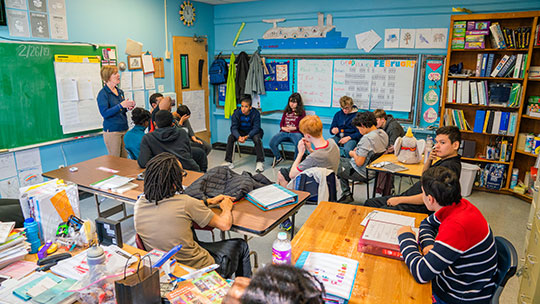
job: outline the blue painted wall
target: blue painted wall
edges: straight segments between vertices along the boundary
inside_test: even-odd
[[[304,26],[317,24],[317,12],[333,14],[333,23],[343,36],[349,37],[346,49],[305,49],[283,50],[262,50],[261,54],[315,54],[320,55],[367,54],[356,47],[355,34],[373,29],[379,36],[384,37],[384,29],[389,28],[449,28],[452,7],[465,7],[476,13],[487,13],[534,10],[540,10],[540,0],[511,0],[507,1],[487,0],[452,1],[448,0],[431,1],[427,0],[404,1],[394,0],[370,1],[354,1],[338,0],[330,2],[322,0],[269,0],[216,6],[214,11],[215,37],[215,54],[221,52],[225,54],[245,52],[252,54],[258,46],[257,40],[273,25],[260,21],[264,19],[287,18],[280,26]],[[226,142],[230,122],[224,119],[222,110],[213,106],[212,125],[219,129],[212,129],[212,142]],[[447,49],[385,49],[382,40],[369,54],[427,54],[446,55]],[[267,147],[272,134],[278,133],[280,113],[262,117],[262,126],[265,131],[264,143]],[[329,136],[328,129],[331,117],[336,110],[309,107],[308,110],[315,110],[326,124],[324,134]],[[254,39],[254,43],[233,47],[232,42],[242,22],[246,23],[239,40]]]
[[[156,79],[156,90],[158,85],[163,85],[165,93],[174,91],[174,67],[172,59],[173,50],[172,41],[172,36],[183,36],[204,35],[208,36],[209,51],[210,57],[214,52],[214,6],[197,2],[193,2],[196,14],[196,21],[192,27],[185,26],[180,20],[179,12],[182,1],[167,1],[168,32],[166,37],[164,16],[165,12],[164,0],[121,0],[107,1],[103,0],[81,1],[66,0],[66,9],[69,39],[67,42],[77,42],[117,45],[118,62],[122,61],[127,62],[127,57],[125,53],[126,39],[129,38],[143,43],[143,50],[151,51],[155,57],[165,58],[165,36],[169,41],[169,51],[171,55],[171,60],[164,60],[165,79]],[[55,169],[60,165],[68,165],[106,154],[107,152],[102,137],[86,138],[64,143],[39,147],[43,171]],[[62,40],[9,37],[8,26],[0,26],[0,42],[5,38],[21,40],[34,40],[46,42],[66,42]]]

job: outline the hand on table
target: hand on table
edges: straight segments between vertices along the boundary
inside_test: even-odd
[[[400,235],[404,233],[408,233],[409,232],[413,234],[414,236],[415,234],[411,227],[409,226],[403,226],[398,230],[397,234]]]
[[[433,247],[433,245],[429,245],[425,247],[424,247],[422,251],[423,255],[427,255],[427,254]]]
[[[234,200],[234,198],[233,197],[221,194],[213,198],[209,198],[207,201],[209,205],[213,205],[218,204],[224,200],[225,199]]]
[[[221,210],[225,212],[225,211],[229,212],[231,211],[233,207],[233,203],[231,199],[228,197],[224,197],[219,204]]]
[[[387,200],[387,205],[390,206],[395,206],[402,203],[400,197],[392,197]]]

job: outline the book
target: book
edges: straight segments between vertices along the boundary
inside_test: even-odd
[[[488,118],[487,119],[487,124],[485,133],[492,133],[493,126],[495,117],[495,111],[490,111],[490,114]]]
[[[495,54],[491,53],[488,56],[487,64],[485,72],[484,77],[489,77],[492,71],[495,57]]]
[[[478,55],[477,53],[477,58],[475,74],[476,77],[480,77],[481,75],[482,66],[483,56],[485,54],[480,53]]]
[[[32,297],[31,302],[38,304],[49,304],[68,303],[72,303],[76,298],[77,294],[74,292],[67,292],[77,281],[70,279],[65,279],[60,282],[54,286],[41,293],[36,296]]]
[[[92,187],[104,190],[109,190],[122,187],[123,186],[134,180],[134,178],[130,178],[117,175],[113,175],[111,176],[106,178],[102,180],[90,184]]]
[[[454,81],[452,80],[448,80],[447,85],[447,101],[445,102],[450,103],[455,102],[454,97]]]
[[[493,45],[494,48],[500,48],[498,49],[506,48],[506,43],[505,43],[503,34],[500,26],[498,22],[493,22],[489,28],[496,45]]]
[[[516,59],[516,55],[511,55],[504,65],[500,70],[497,75],[497,77],[504,77],[504,76],[508,70],[508,69],[512,68],[515,64]]]
[[[501,59],[493,70],[490,75],[492,77],[496,77],[500,71],[509,59],[511,57],[508,55],[504,55],[502,59]]]
[[[514,136],[515,135],[517,119],[517,113],[512,113],[510,116],[509,122],[507,135],[512,136]]]
[[[477,92],[479,100],[479,104],[482,105],[487,105],[487,99],[486,92],[484,88],[484,82],[486,81],[481,81],[476,83],[477,87]]]
[[[400,250],[397,231],[404,225],[402,224],[389,221],[383,221],[375,219],[370,219],[365,228],[359,241],[357,249],[360,252],[386,257],[394,259],[403,260]],[[413,230],[418,237],[418,228],[413,228]]]
[[[477,133],[482,133],[483,131],[483,127],[485,119],[486,113],[486,111],[484,110],[478,110],[477,109],[474,123],[474,127],[473,131]]]
[[[324,285],[327,296],[331,299],[333,298],[339,301],[341,299],[348,301],[350,298],[356,277],[356,275],[358,268],[358,261],[336,255],[324,253],[303,251],[299,257],[295,265],[296,267],[301,268],[309,272],[317,278]]]
[[[495,111],[493,125],[491,133],[494,134],[499,134],[499,130],[500,126],[501,116],[502,112],[498,111]]]
[[[522,68],[523,54],[518,54],[516,58],[516,63],[513,72],[513,78],[519,78],[520,74]]]
[[[479,100],[477,87],[477,83],[473,81],[470,82],[470,87],[471,103],[474,104],[479,104]]]
[[[486,113],[483,126],[482,133],[490,133],[487,130],[489,119],[489,118],[492,114],[492,111],[488,110],[487,112],[486,110]]]
[[[0,244],[4,243],[6,242],[8,237],[11,233],[14,228],[15,224],[15,222],[0,222]]]
[[[489,57],[488,54],[482,54],[482,60],[481,67],[481,71],[479,76],[481,77],[485,77],[486,73],[486,70],[488,58]]]
[[[510,107],[519,107],[521,96],[521,84],[519,83],[513,83],[511,88],[508,105]]]
[[[455,94],[456,96],[456,103],[462,103],[462,88],[463,82],[460,80],[456,82],[457,85]]]
[[[509,112],[502,112],[501,117],[501,121],[499,129],[499,134],[504,135],[506,135],[508,130],[508,126],[509,122],[510,114]]]
[[[470,81],[468,80],[464,80],[462,84],[462,88],[461,103],[470,103]]]
[[[288,189],[277,184],[271,184],[251,191],[246,195],[246,199],[254,204],[258,207],[263,210],[269,210],[295,203],[298,201],[298,195]]]
[[[213,304],[222,303],[223,299],[230,288],[230,286],[216,271],[212,271],[196,279],[180,282],[176,289],[166,294],[166,298],[173,304],[197,303],[202,304]]]

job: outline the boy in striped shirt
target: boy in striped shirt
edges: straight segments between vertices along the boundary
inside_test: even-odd
[[[497,250],[492,232],[487,222],[479,210],[467,200],[461,197],[459,180],[453,171],[445,167],[433,167],[423,173],[421,180],[423,202],[429,210],[436,212],[423,220],[420,226],[418,244],[411,228],[404,226],[398,232],[398,236],[401,252],[410,271],[416,281],[420,283],[426,283],[432,280],[432,288],[434,303],[440,304],[451,303],[489,303],[495,289],[494,279],[497,268]]]

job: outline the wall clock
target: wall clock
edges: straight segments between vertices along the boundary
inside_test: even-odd
[[[188,1],[184,1],[181,5],[181,8],[179,12],[180,16],[180,20],[183,21],[184,25],[191,26],[192,26],[195,21],[195,9],[192,3]]]

